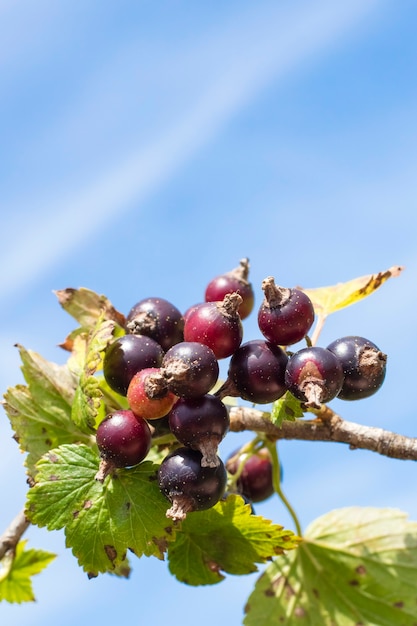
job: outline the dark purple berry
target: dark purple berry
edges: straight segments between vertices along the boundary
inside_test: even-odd
[[[163,359],[161,367],[164,379],[170,391],[176,395],[182,397],[195,397],[203,395],[209,392],[213,387],[217,381],[219,374],[219,364],[211,348],[199,342],[180,342],[168,350]]]
[[[184,340],[199,342],[209,346],[213,351],[217,359],[221,359],[231,356],[240,345],[243,337],[243,328],[240,316],[237,311],[242,299],[240,295],[236,293],[227,294],[221,302],[207,302],[198,304],[191,308],[186,314],[184,328]]]
[[[341,363],[344,373],[345,378],[341,389],[337,397],[344,400],[354,400],[366,398],[374,394],[382,385],[385,380],[387,356],[372,342],[360,336],[347,336],[338,339],[327,346],[328,350],[335,354]]]
[[[205,297],[205,302],[215,302],[222,301],[226,295],[236,292],[242,297],[242,301],[239,306],[238,312],[242,320],[249,316],[254,306],[254,293],[252,285],[248,280],[249,270],[249,262],[247,258],[240,260],[240,266],[222,275],[217,276],[210,281],[206,288]]]
[[[270,403],[280,398],[286,392],[285,379],[285,370],[288,358],[283,349],[264,340],[250,340],[239,347],[230,360],[227,380],[217,394],[222,398],[228,396],[238,396],[245,400],[258,404]]]
[[[316,346],[302,349],[290,356],[285,373],[285,382],[290,392],[298,399],[306,403],[307,407],[314,408],[319,408],[321,404],[329,401],[338,395],[343,385],[344,375],[342,366],[338,358],[328,349]]]
[[[118,338],[111,343],[105,351],[103,362],[103,374],[107,383],[111,388],[118,393],[125,396],[130,382],[134,375],[140,370],[151,367],[159,367],[162,362],[164,352],[162,348],[155,340],[143,335],[135,335],[129,334]]]
[[[147,455],[150,449],[151,443],[151,431],[146,421],[142,418],[135,416],[133,412],[129,410],[120,410],[106,416],[98,426],[96,434],[96,442],[102,458],[114,467],[127,467],[136,465],[142,461]]]
[[[227,408],[219,398],[209,394],[196,398],[181,398],[174,405],[169,414],[169,422],[170,430],[181,443],[194,449],[199,450],[202,454],[202,466],[215,467],[218,462],[217,450],[220,443],[228,431],[230,422]]]
[[[172,303],[162,298],[150,297],[142,300],[133,306],[126,318],[126,327],[131,333],[145,335],[151,337],[161,345],[164,351],[183,340],[183,331],[184,321],[181,313]]]
[[[255,503],[263,501],[270,497],[274,493],[273,478],[273,466],[271,456],[268,449],[265,447],[258,450],[245,461],[243,456],[237,452],[233,453],[226,462],[226,468],[233,476],[238,470],[241,463],[245,463],[237,480],[236,485],[238,492],[249,501]]]
[[[189,512],[205,510],[215,505],[221,498],[226,490],[227,474],[223,462],[219,459],[216,467],[205,467],[201,466],[202,455],[199,451],[186,447],[182,447],[171,452],[161,463],[158,473],[158,481],[160,490],[170,501],[172,505],[168,510],[166,516],[175,520],[183,520]]]
[[[310,298],[300,290],[281,287],[276,285],[273,277],[268,277],[263,281],[262,286],[265,296],[264,300],[258,311],[258,322],[259,328],[266,339],[275,344],[282,346],[287,346],[296,343],[306,337],[314,321],[314,309]]]

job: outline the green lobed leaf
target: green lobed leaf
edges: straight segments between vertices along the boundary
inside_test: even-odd
[[[211,509],[188,514],[177,534],[176,541],[168,546],[169,569],[180,581],[192,585],[205,585],[218,583],[225,578],[222,572],[238,575],[242,575],[257,571],[257,564],[263,563],[268,559],[287,550],[295,548],[299,540],[292,532],[260,516],[251,514],[251,507],[238,495],[232,494],[219,502]]]
[[[26,514],[31,521],[39,526],[45,526],[50,530],[65,528],[66,544],[71,548],[79,563],[90,576],[109,571],[114,573],[125,569],[127,549],[139,556],[155,556],[162,559],[168,542],[174,538],[173,523],[165,517],[169,503],[160,492],[156,479],[157,466],[147,460],[132,468],[117,470],[114,475],[106,477],[103,484],[95,479],[99,464],[99,453],[84,445],[64,445],[51,451],[38,462],[36,484],[28,492]]]
[[[284,421],[296,421],[296,419],[305,416],[302,407],[302,403],[298,400],[288,391],[281,397],[281,398],[273,403],[271,410],[270,418],[273,424],[280,427]]]
[[[74,395],[77,379],[66,365],[59,365],[46,360],[36,352],[26,349],[22,346],[18,345],[20,355],[22,362],[22,373],[34,399],[39,404],[45,404],[52,406],[64,416],[68,415],[68,406],[71,406]]]
[[[82,334],[75,338],[73,346],[72,356],[68,365],[78,374],[79,382],[72,406],[71,416],[75,424],[85,433],[90,433],[95,430],[97,422],[104,417],[105,411],[103,393],[100,388],[100,382],[95,375],[97,371],[102,365],[102,354],[112,339],[115,323],[100,316],[91,332]]]
[[[28,452],[26,463],[30,476],[34,476],[36,462],[50,449],[64,443],[71,443],[77,441],[88,442],[88,438],[74,423],[71,418],[72,405],[76,387],[76,379],[66,365],[60,366],[45,360],[39,355],[34,352],[26,350],[19,345],[20,354],[23,362],[22,371],[28,385],[19,385],[8,389],[4,396],[4,408],[9,418],[17,440],[22,451]]]
[[[405,513],[394,509],[350,507],[333,511],[319,518],[310,525],[298,550],[276,558],[266,569],[258,581],[246,607],[245,626],[273,626],[280,624],[296,626],[415,626],[417,622],[417,523],[408,521]]]
[[[103,394],[100,388],[99,381],[93,377],[88,377],[81,380],[75,394],[74,401],[72,406],[71,417],[73,421],[82,432],[92,434],[95,430],[96,426],[105,416],[105,408],[103,402]]]
[[[0,563],[0,601],[6,601],[10,603],[20,603],[34,601],[35,597],[33,591],[31,578],[42,571],[57,555],[42,550],[26,549],[26,545],[27,541],[23,540],[17,544],[14,555],[7,554]]]

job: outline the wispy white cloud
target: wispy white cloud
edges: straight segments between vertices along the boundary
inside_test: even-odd
[[[236,15],[232,24],[221,27],[198,47],[194,45],[187,53],[198,67],[198,60],[222,59],[220,71],[207,72],[205,81],[200,83],[197,93],[191,93],[187,108],[147,143],[101,172],[69,194],[67,189],[55,190],[57,197],[31,199],[21,220],[19,205],[5,206],[5,213],[12,216],[10,227],[18,227],[19,238],[3,243],[1,264],[11,269],[0,276],[0,289],[3,295],[12,295],[26,284],[31,283],[94,233],[99,225],[103,228],[134,203],[137,208],[152,191],[158,188],[219,133],[235,114],[250,103],[272,82],[276,82],[334,45],[377,6],[375,0],[364,0],[340,4],[323,0],[312,3],[305,3],[280,11],[273,5],[263,8],[258,5],[251,14]],[[88,93],[84,96],[100,110],[97,94]],[[88,119],[83,118],[83,124],[88,125]]]

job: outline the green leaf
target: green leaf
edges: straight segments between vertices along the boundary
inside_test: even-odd
[[[370,295],[380,287],[385,282],[390,278],[398,276],[404,268],[400,266],[394,266],[385,271],[374,274],[362,276],[346,282],[330,286],[311,289],[302,289],[310,298],[313,304],[316,314],[320,316],[325,317],[331,313],[351,305]]]
[[[16,546],[15,555],[7,554],[0,563],[0,601],[6,601],[12,603],[18,603],[34,601],[35,599],[32,587],[31,577],[39,573],[54,559],[56,555],[45,551],[32,549],[26,550],[26,541],[22,540]]]
[[[353,507],[335,510],[314,521],[307,530],[303,541],[297,550],[274,560],[259,579],[247,603],[245,626],[274,626],[281,623],[290,626],[395,626],[415,626],[417,615],[416,592],[417,568],[417,523],[408,521],[405,513],[392,509],[385,509]]]
[[[85,433],[91,433],[95,430],[96,424],[104,418],[105,414],[104,406],[102,402],[103,396],[98,380],[94,377],[82,378],[82,380],[76,391],[72,408],[71,416],[74,423]]]
[[[302,403],[294,397],[288,390],[281,398],[273,403],[270,416],[272,423],[278,427],[282,426],[283,421],[296,421],[296,419],[304,416],[304,413],[302,409]]]
[[[71,415],[74,422],[84,433],[92,433],[98,421],[104,417],[105,411],[103,394],[100,388],[100,382],[95,375],[97,371],[102,365],[102,354],[113,338],[115,323],[110,320],[105,320],[100,316],[93,330],[88,333],[84,333],[75,338],[72,356],[68,364],[78,374],[79,382],[75,395]]]
[[[28,491],[26,514],[31,521],[39,526],[46,526],[49,530],[65,528],[66,544],[71,548],[79,563],[90,576],[109,571],[116,573],[118,569],[124,569],[127,549],[138,555],[162,557],[168,542],[174,538],[172,522],[165,517],[169,502],[161,495],[156,479],[157,466],[147,461],[131,468],[117,470],[114,475],[106,477],[103,484],[95,479],[99,464],[98,454],[89,447],[82,445],[63,445],[47,454],[37,464],[38,472],[35,486]]]
[[[218,583],[225,578],[222,572],[238,575],[247,574],[258,570],[256,564],[263,563],[272,556],[279,554],[298,545],[298,539],[292,532],[257,515],[252,515],[250,505],[246,504],[240,496],[232,494],[207,511],[190,513],[184,521],[175,542],[168,547],[169,569],[180,581],[192,585],[205,585]]]
[[[18,345],[20,355],[22,362],[22,373],[30,389],[32,397],[38,404],[45,403],[51,406],[54,405],[59,412],[65,417],[68,412],[68,406],[71,406],[77,381],[73,374],[66,365],[61,366],[46,360],[40,355],[33,351],[27,350],[22,346]]]
[[[62,443],[71,443],[77,441],[88,441],[87,437],[74,423],[71,418],[72,405],[77,382],[75,377],[66,365],[60,366],[45,360],[39,355],[34,352],[25,350],[22,346],[18,346],[23,363],[22,371],[28,386],[20,385],[8,389],[4,396],[4,401],[3,405],[10,421],[21,450],[28,453],[26,465],[31,476],[35,474],[35,463],[50,449],[56,447]]]

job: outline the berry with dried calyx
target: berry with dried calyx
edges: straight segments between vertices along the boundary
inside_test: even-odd
[[[219,459],[216,467],[205,467],[201,466],[202,453],[187,447],[181,447],[170,453],[162,462],[158,471],[158,483],[161,491],[172,504],[165,515],[175,521],[185,519],[186,515],[191,512],[209,509],[219,501],[225,492],[227,475],[223,462]]]
[[[209,392],[217,382],[219,374],[219,364],[213,351],[207,346],[199,342],[186,342],[185,341],[177,344],[168,350],[163,359],[161,366],[161,384],[166,385],[171,392],[180,397],[195,397],[203,395]]]
[[[314,307],[309,297],[302,291],[296,288],[292,289],[277,286],[273,277],[264,278],[262,286],[265,296],[258,312],[258,326],[265,338],[272,343],[282,346],[293,345],[306,337],[314,321]]]
[[[216,277],[211,280],[207,286],[205,292],[205,302],[213,302],[222,301],[226,295],[236,292],[242,297],[242,301],[239,306],[238,312],[242,320],[248,317],[254,306],[254,293],[252,284],[248,281],[249,271],[249,259],[243,258],[237,268]]]
[[[160,374],[160,368],[146,368],[136,373],[133,377],[129,385],[127,392],[127,399],[130,409],[137,415],[149,420],[158,419],[167,415],[177,400],[177,396],[164,387],[164,388],[155,391],[155,386],[153,383],[153,377]]]
[[[217,302],[206,302],[195,305],[189,309],[185,316],[184,331],[184,340],[199,342],[209,346],[213,351],[217,359],[221,359],[231,356],[241,344],[243,336],[243,327],[238,311],[239,306],[242,301],[241,296],[237,293],[225,294],[223,301]]]
[[[341,363],[344,373],[344,381],[341,389],[337,397],[344,400],[354,400],[366,398],[372,395],[381,388],[385,378],[386,371],[387,355],[382,352],[374,343],[364,337],[356,336],[347,336],[335,340],[326,348],[336,355]]]
[[[151,337],[161,345],[164,351],[183,340],[183,331],[184,321],[181,312],[170,302],[162,298],[150,297],[140,301],[133,306],[129,312],[126,319],[126,327],[128,331],[134,334],[139,334]]]
[[[229,414],[226,406],[217,396],[206,394],[197,398],[181,398],[174,405],[169,414],[169,422],[170,430],[181,443],[202,453],[201,466],[215,467],[220,459],[217,455],[218,446],[228,431],[230,423]]]
[[[304,402],[308,408],[320,408],[321,404],[329,401],[338,395],[342,387],[344,379],[343,369],[338,357],[326,348],[315,346],[301,349],[290,356],[287,365],[285,373],[285,383],[291,393],[298,399]]]

